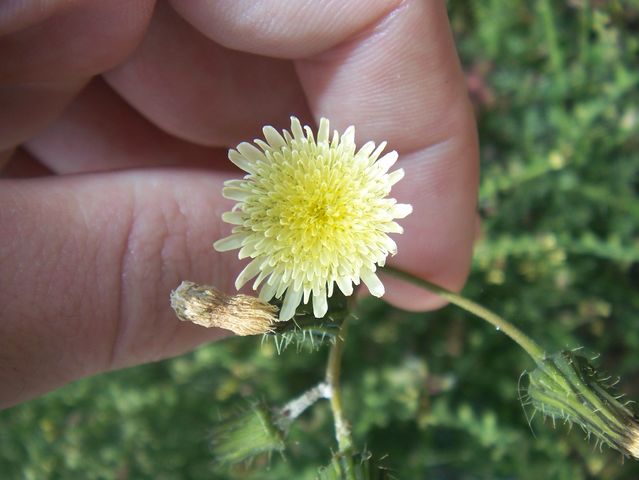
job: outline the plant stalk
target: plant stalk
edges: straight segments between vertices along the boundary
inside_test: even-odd
[[[341,363],[345,339],[348,316],[346,316],[342,324],[329,353],[325,381],[328,385],[330,389],[330,403],[334,419],[335,433],[339,451],[341,453],[349,452],[353,446],[350,424],[345,417],[343,409],[340,382]]]
[[[386,266],[382,271],[409,282],[439,296],[448,301],[484,320],[494,326],[497,330],[501,331],[509,337],[528,353],[531,358],[536,362],[542,361],[545,357],[545,352],[539,345],[509,322],[493,312],[478,304],[462,296],[437,285],[406,272],[390,266]]]
[[[321,382],[305,392],[298,397],[292,400],[287,403],[277,411],[277,418],[276,422],[281,430],[287,430],[294,421],[307,409],[320,399],[325,398],[330,398],[330,386],[325,382]]]

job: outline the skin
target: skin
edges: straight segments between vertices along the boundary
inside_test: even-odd
[[[17,404],[81,377],[177,355],[205,342],[223,338],[228,332],[178,322],[168,303],[169,293],[183,280],[213,284],[228,293],[243,264],[231,253],[217,254],[210,244],[231,231],[219,218],[232,205],[221,197],[222,181],[239,176],[226,157],[226,150],[241,141],[259,137],[262,124],[286,128],[292,113],[311,125],[324,115],[338,131],[355,124],[357,143],[386,140],[398,152],[407,176],[393,190],[394,198],[414,206],[414,213],[402,222],[406,233],[395,237],[400,249],[391,264],[452,289],[460,289],[467,276],[475,232],[478,155],[475,125],[443,0],[298,0],[295,8],[277,0],[197,0],[166,2],[115,0],[9,0],[0,4],[0,163],[0,200],[0,407]],[[441,299],[385,277],[386,300],[403,309],[426,310],[442,306]]]

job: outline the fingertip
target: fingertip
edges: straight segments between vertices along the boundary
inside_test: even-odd
[[[315,54],[330,48],[351,37],[386,15],[400,4],[400,0],[344,0],[318,2],[314,0],[307,0],[292,2],[282,2],[278,0],[220,0],[213,2],[206,0],[194,0],[187,2],[172,0],[172,6],[190,23],[208,37],[226,47],[246,52],[278,58],[300,58]]]
[[[4,84],[20,84],[85,80],[114,67],[133,51],[144,34],[153,11],[154,0],[141,0],[133,2],[126,0],[93,0],[80,2],[44,2],[49,3],[70,3],[67,8],[52,9],[49,13],[23,30],[18,29],[11,34],[0,37],[0,57],[4,60],[0,64],[0,82]],[[19,2],[26,4],[41,2]]]
[[[456,291],[463,287],[471,266],[473,246],[477,233],[478,217],[476,212],[478,173],[476,145],[472,135],[463,135],[443,145],[438,145],[405,156],[404,165],[407,171],[406,177],[393,188],[393,196],[401,202],[411,203],[414,212],[397,222],[404,228],[404,233],[395,239],[398,245],[398,254],[389,260],[389,264],[449,289]],[[430,310],[446,304],[440,298],[405,282],[392,278],[386,273],[384,280],[387,284],[387,293],[385,297],[390,303],[407,310]]]

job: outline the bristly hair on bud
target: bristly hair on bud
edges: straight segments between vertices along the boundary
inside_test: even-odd
[[[588,436],[594,435],[599,445],[606,444],[626,455],[639,459],[639,419],[628,407],[628,402],[624,403],[620,401],[621,395],[615,394],[613,387],[608,378],[603,378],[591,364],[587,358],[574,352],[562,351],[546,357],[537,362],[537,368],[528,374],[528,384],[526,394],[522,396],[523,405],[531,405],[538,411],[554,419],[559,418],[570,424],[574,423],[582,427]]]
[[[272,332],[276,319],[277,307],[263,301],[258,298],[242,294],[232,295],[227,295],[211,286],[201,285],[184,280],[171,294],[171,305],[179,319],[183,321],[189,321],[205,327],[217,327],[229,330],[240,336],[253,335],[258,335]]]
[[[215,463],[222,466],[228,466],[243,462],[262,454],[270,454],[275,451],[281,452],[285,449],[284,439],[284,433],[278,426],[273,417],[273,412],[264,402],[255,402],[248,407],[240,410],[234,415],[224,418],[213,426],[211,433],[212,440],[211,445]]]

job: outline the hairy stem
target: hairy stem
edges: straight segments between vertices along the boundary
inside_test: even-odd
[[[353,445],[350,424],[346,419],[343,410],[340,383],[341,362],[345,339],[348,317],[347,315],[342,324],[329,353],[325,381],[328,385],[330,389],[330,403],[334,419],[335,433],[340,454],[352,450]]]
[[[539,345],[509,322],[493,312],[478,304],[462,296],[430,282],[426,280],[416,277],[411,274],[393,267],[387,266],[382,270],[396,277],[407,281],[441,297],[450,302],[484,320],[491,324],[509,337],[528,353],[533,360],[537,362],[543,360],[545,356],[544,351]]]
[[[281,430],[286,430],[294,421],[301,414],[320,399],[325,398],[330,398],[330,386],[325,382],[321,382],[294,399],[285,404],[277,413],[277,423]]]

